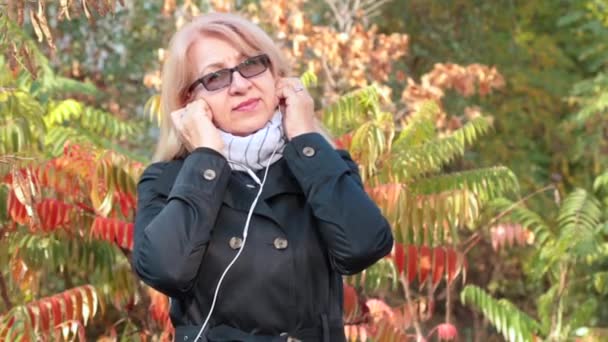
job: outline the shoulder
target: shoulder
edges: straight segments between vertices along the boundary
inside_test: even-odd
[[[177,160],[165,161],[152,163],[146,167],[140,177],[138,184],[139,188],[150,189],[162,194],[168,194],[183,163],[183,160],[179,159]]]
[[[170,162],[164,161],[162,162],[157,162],[149,164],[144,170],[140,177],[139,183],[140,182],[141,183],[147,181],[156,179],[162,174],[164,170]]]
[[[350,170],[358,173],[358,167],[357,163],[353,160],[350,154],[347,150],[339,149],[334,150],[339,154],[342,159],[348,166]]]

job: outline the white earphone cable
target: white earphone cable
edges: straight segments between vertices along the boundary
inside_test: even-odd
[[[211,307],[205,320],[202,326],[194,340],[196,342],[200,337],[204,331],[209,321],[215,306],[217,299],[220,287],[224,278],[229,270],[239,257],[244,249],[247,239],[249,227],[253,211],[262,193],[272,159],[277,150],[276,146],[267,164],[263,179],[260,184],[259,179],[248,167],[247,170],[249,174],[260,186],[259,190],[249,210],[243,232],[243,240],[239,250],[233,259],[226,268],[222,274],[218,282],[214,295]]]

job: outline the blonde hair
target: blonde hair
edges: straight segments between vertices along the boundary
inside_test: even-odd
[[[186,155],[187,151],[179,139],[171,121],[170,113],[186,105],[186,89],[192,83],[195,76],[189,65],[187,52],[190,46],[204,34],[220,36],[246,56],[252,56],[261,52],[267,54],[271,62],[271,72],[276,77],[286,77],[290,72],[287,60],[283,54],[268,35],[261,28],[244,18],[237,15],[226,13],[209,13],[196,18],[176,32],[169,43],[168,54],[162,69],[160,137],[153,158],[154,162],[172,160]],[[318,127],[321,132],[331,143],[331,139],[322,127]]]

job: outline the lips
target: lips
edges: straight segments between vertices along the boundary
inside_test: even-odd
[[[258,98],[254,99],[250,99],[240,103],[235,107],[234,106],[233,110],[238,111],[247,111],[255,109],[255,108],[260,100],[261,99]]]

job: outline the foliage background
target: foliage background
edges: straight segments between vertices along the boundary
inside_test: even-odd
[[[156,97],[164,48],[174,30],[193,15],[212,10],[239,11],[269,31],[293,61],[295,75],[303,75],[317,103],[319,114],[338,139],[358,159],[369,192],[392,221],[398,241],[392,254],[361,276],[347,279],[345,310],[348,336],[354,340],[451,339],[456,333],[462,341],[607,339],[608,264],[606,238],[608,231],[608,138],[607,115],[608,2],[601,0],[462,0],[448,1],[430,0],[355,1],[345,0],[199,0],[89,0],[33,1],[11,0],[0,3],[1,21],[0,99],[3,185],[1,194],[0,275],[0,338],[42,338],[114,340],[167,340],[173,331],[167,321],[166,298],[137,281],[129,269],[129,237],[135,197],[134,186],[143,167],[149,160],[157,136]],[[465,210],[462,203],[470,203],[474,209]]]

